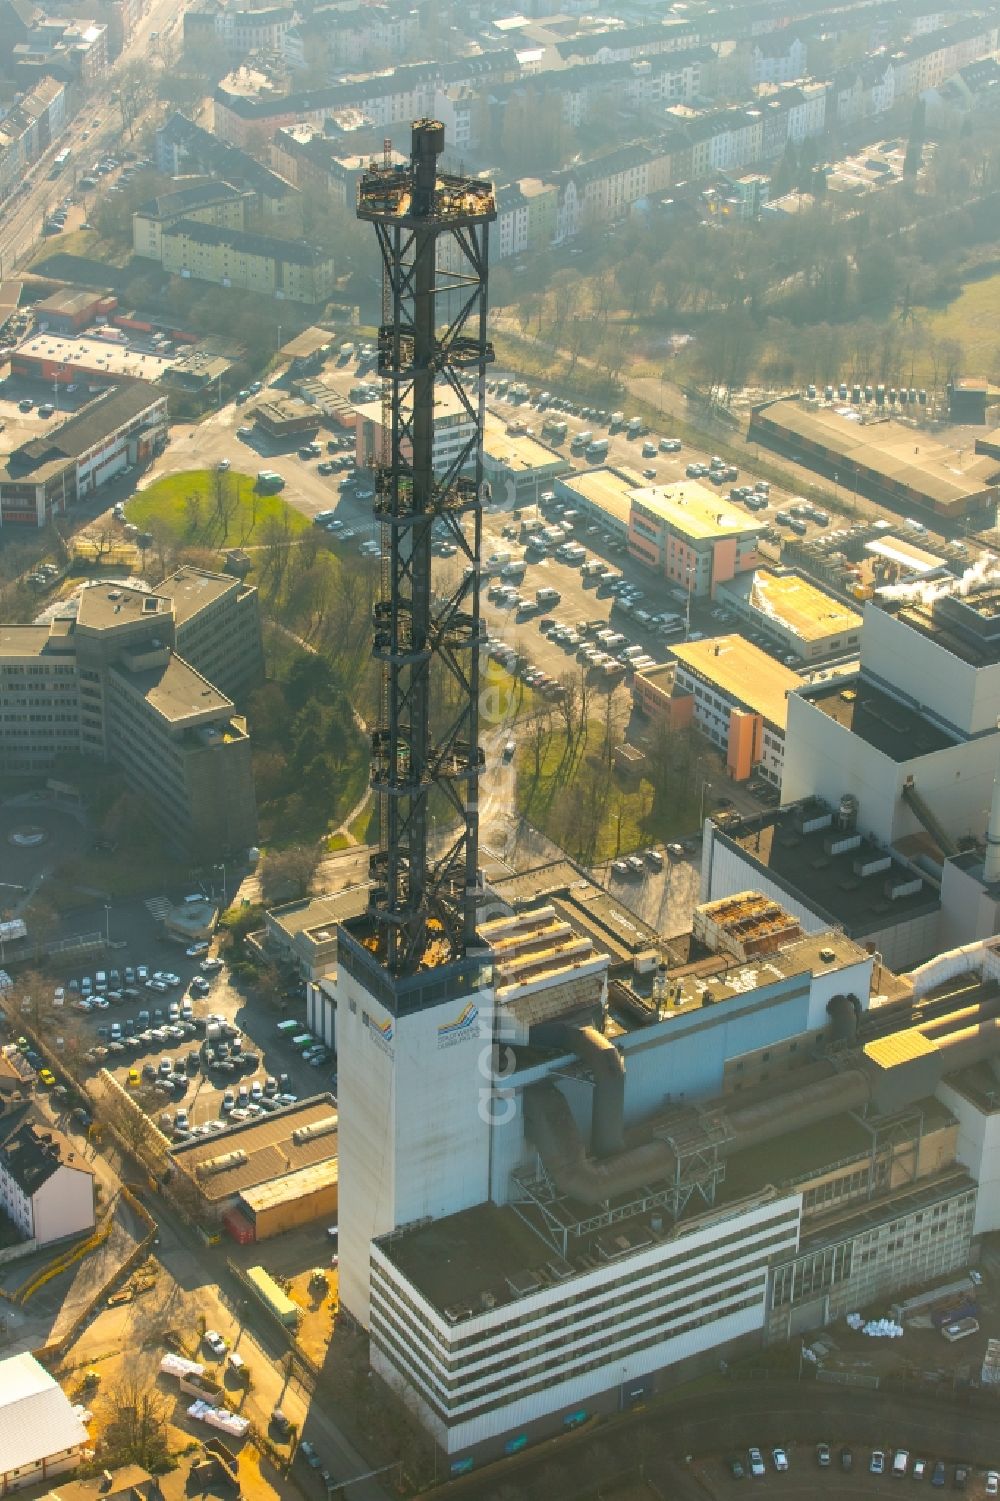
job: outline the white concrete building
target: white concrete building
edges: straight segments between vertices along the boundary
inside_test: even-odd
[[[929,831],[946,855],[954,853],[959,838],[984,836],[1000,749],[1000,645],[991,611],[995,588],[963,595],[955,593],[921,605],[917,585],[911,600],[893,614],[874,602],[865,606],[859,677],[809,686],[789,698],[783,796],[790,803],[815,794],[835,807],[844,793],[858,799],[858,826],[890,846],[911,835]]]
[[[0,1206],[26,1240],[35,1240],[39,1246],[93,1230],[96,1222],[95,1182],[93,1172],[67,1138],[58,1132],[23,1119],[4,1136],[0,1148]]]
[[[789,36],[787,30],[783,29],[759,38],[753,43],[750,54],[750,80],[753,85],[764,83],[786,83],[804,76],[807,62],[807,50],[805,42],[796,35]]]
[[[0,1495],[37,1484],[76,1468],[89,1441],[87,1430],[55,1380],[29,1352],[0,1361]]]

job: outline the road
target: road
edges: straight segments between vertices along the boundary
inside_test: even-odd
[[[9,197],[0,214],[0,280],[10,275],[41,238],[43,221],[49,210],[67,198],[78,173],[87,166],[79,159],[84,155],[94,160],[122,143],[122,122],[116,106],[107,102],[115,87],[115,75],[128,63],[148,56],[151,32],[163,30],[186,10],[185,0],[152,0],[118,59],[80,107],[71,125],[24,174],[31,190]],[[72,151],[71,164],[55,180],[48,177],[56,154],[67,147]],[[53,249],[58,249],[58,237],[53,237]]]

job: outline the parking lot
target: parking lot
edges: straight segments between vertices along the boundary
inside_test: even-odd
[[[998,1494],[987,1486],[989,1472],[955,1461],[894,1448],[890,1443],[878,1449],[839,1441],[816,1447],[790,1444],[778,1449],[787,1468],[780,1470],[776,1467],[773,1446],[761,1446],[752,1460],[750,1450],[693,1462],[692,1469],[703,1491],[714,1498],[730,1494],[734,1479],[753,1478],[755,1491],[799,1498],[855,1498],[906,1494],[914,1483],[929,1489],[959,1490],[974,1499]],[[829,1459],[821,1465],[818,1457],[822,1449]]]
[[[275,1001],[248,995],[230,981],[223,963],[213,953],[192,954],[172,944],[165,958],[164,945],[151,943],[113,952],[113,961],[93,961],[89,972],[66,975],[53,1000],[51,1030],[74,1056],[85,1075],[106,1068],[172,1136],[182,1113],[177,1139],[212,1132],[319,1092],[335,1091],[335,1059],[323,1048],[307,1059],[305,1043],[293,1047],[291,1037],[306,1035],[301,998],[291,989]],[[38,1019],[47,1036],[51,1028],[44,1005]]]

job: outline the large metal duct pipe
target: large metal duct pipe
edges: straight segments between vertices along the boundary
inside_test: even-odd
[[[995,1054],[1000,1047],[1000,1018],[989,1018],[978,1024],[937,1039],[934,1043],[941,1060],[941,1075],[952,1072]]]
[[[567,1101],[555,1084],[544,1082],[528,1088],[523,1096],[526,1128],[541,1157],[547,1172],[560,1192],[587,1204],[601,1203],[614,1196],[661,1180],[675,1171],[676,1159],[665,1143],[653,1140],[600,1161],[588,1157]]]
[[[921,998],[937,985],[970,970],[982,973],[986,954],[994,951],[995,939],[986,939],[946,951],[913,970],[907,976],[913,986],[913,1000]]]
[[[831,1042],[853,1044],[856,1040],[861,1011],[860,1001],[856,995],[840,993],[832,996],[826,1007],[830,1019]]]
[[[880,1086],[891,1084],[891,1109],[899,1109],[929,1094],[944,1075],[995,1055],[1000,1051],[1000,1017],[989,1017],[974,1025],[934,1040],[934,1052],[884,1072],[865,1062],[853,1069],[833,1072],[826,1078],[785,1091],[759,1103],[725,1112],[730,1138],[718,1148],[724,1157],[847,1111],[866,1107],[881,1093]],[[674,1174],[677,1162],[669,1146],[655,1138],[599,1161],[589,1158],[567,1102],[554,1083],[546,1082],[530,1087],[523,1096],[527,1130],[559,1191],[590,1205]]]
[[[578,1058],[588,1067],[594,1079],[594,1092],[592,1118],[591,1149],[595,1158],[604,1159],[624,1151],[625,1069],[623,1056],[612,1042],[593,1026],[566,1028],[566,1039]]]
[[[841,1112],[864,1107],[871,1099],[871,1084],[868,1074],[860,1068],[836,1073],[817,1083],[788,1090],[755,1104],[726,1111],[726,1119],[732,1131],[732,1140],[722,1149],[726,1154],[756,1145],[775,1136],[807,1126]]]
[[[916,1030],[928,1040],[935,1041],[956,1031],[965,1029],[972,1024],[1000,1015],[1000,997],[993,997],[988,1000],[950,1012],[947,1015],[916,1024]]]

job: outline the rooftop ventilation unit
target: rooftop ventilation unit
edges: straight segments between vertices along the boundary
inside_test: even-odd
[[[301,1145],[316,1139],[336,1132],[338,1127],[338,1117],[335,1113],[297,1128],[292,1132],[292,1140],[297,1145]]]
[[[201,1177],[210,1177],[249,1162],[248,1154],[242,1149],[237,1149],[227,1153],[207,1159],[196,1166],[196,1174]]]

